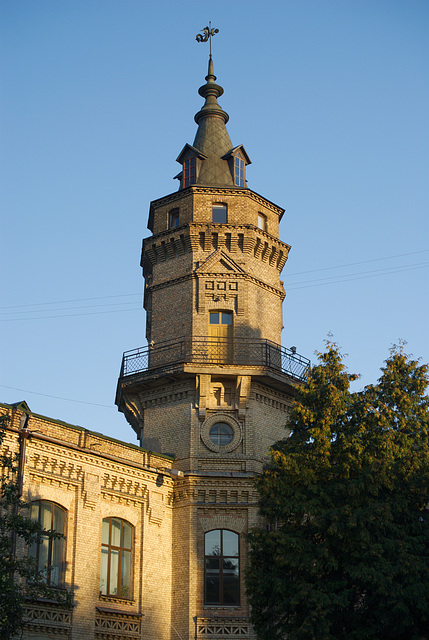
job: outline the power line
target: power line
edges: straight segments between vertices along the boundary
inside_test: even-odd
[[[84,401],[73,399],[46,394],[41,393],[27,390],[19,388],[16,388],[0,384],[0,387],[12,390],[31,394],[50,398],[63,400],[65,401],[77,403],[114,409],[115,407],[111,405],[107,405],[103,404]]]
[[[43,313],[57,311],[61,311],[79,309],[86,309],[98,307],[104,307],[126,305],[131,305],[136,303],[133,301],[131,302],[124,302],[112,303],[100,304],[86,305],[74,307],[63,307],[47,309],[33,309],[26,311],[1,311],[0,314],[3,315],[12,315],[34,313]]]
[[[342,268],[379,261],[412,255],[429,252],[429,250],[423,250],[415,252],[400,254],[362,261],[350,263],[329,267],[323,267],[315,269],[299,272],[288,274],[289,277],[327,270]]]
[[[0,309],[9,309],[33,306],[39,306],[57,304],[65,304],[73,302],[77,302],[107,299],[124,297],[137,296],[141,296],[141,293],[131,293],[129,294],[122,294],[116,295],[95,297],[83,298],[67,300],[48,302],[31,303],[11,306],[0,307]]]
[[[0,322],[10,322],[19,321],[36,320],[49,319],[62,318],[83,316],[94,315],[106,314],[111,313],[118,313],[130,311],[141,311],[141,307],[137,307],[134,309],[124,309],[105,311],[92,312],[84,313],[68,314],[45,316],[34,317],[16,318],[0,319]]]
[[[380,271],[384,271],[384,273],[378,273],[373,271],[369,272],[362,272],[370,275],[364,275],[352,274],[341,276],[341,279],[337,279],[330,282],[326,282],[329,278],[306,281],[310,284],[301,283],[297,283],[297,287],[293,284],[287,288],[287,291],[291,291],[318,286],[321,286],[331,284],[339,284],[345,282],[362,279],[395,274],[396,273],[400,273],[411,270],[415,270],[425,266],[429,266],[429,263],[422,263],[419,265],[411,265],[410,267],[398,269],[397,271],[392,271],[386,272],[386,270],[377,270]],[[338,276],[334,276],[331,278],[338,278]]]

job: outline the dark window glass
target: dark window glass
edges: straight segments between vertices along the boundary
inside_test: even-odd
[[[180,209],[176,208],[169,212],[168,223],[169,228],[175,228],[179,226],[179,210]]]
[[[54,503],[46,501],[37,501],[32,503],[31,508],[31,519],[40,523],[43,528],[47,531],[54,531],[62,536],[55,539],[47,535],[43,535],[38,543],[32,543],[29,547],[29,556],[35,560],[37,568],[46,583],[52,586],[61,586],[64,580],[65,537],[66,521],[66,511],[61,507]]]
[[[233,325],[232,324],[232,313],[230,312],[221,312],[221,324]]]
[[[102,595],[113,596],[126,599],[131,599],[132,549],[133,527],[122,519],[110,517],[103,520],[102,525],[102,539],[101,554],[100,577],[100,591]]]
[[[219,312],[210,312],[210,324],[219,324]]]
[[[232,441],[234,434],[233,428],[229,424],[220,422],[215,424],[211,427],[209,432],[209,436],[213,443],[220,446],[224,446],[228,444]]]
[[[227,223],[227,206],[224,204],[214,204],[212,210],[212,222],[215,223],[219,223],[223,224]]]
[[[239,576],[239,535],[229,530],[214,530],[205,534],[205,604],[238,605],[240,601]]]
[[[195,183],[196,179],[196,158],[192,157],[184,161],[183,168],[183,187],[189,186]]]
[[[246,186],[245,185],[245,165],[243,159],[239,156],[235,156],[234,161],[234,181],[235,185],[242,187]]]

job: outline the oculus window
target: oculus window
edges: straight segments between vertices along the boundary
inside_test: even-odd
[[[188,187],[196,182],[196,157],[194,156],[184,161],[183,166],[183,187]]]
[[[211,427],[209,431],[209,437],[213,443],[219,446],[226,446],[232,442],[234,435],[234,430],[229,424],[221,422],[217,422]]]
[[[227,205],[219,203],[215,203],[217,204],[213,204],[212,211],[212,223],[218,223],[223,224],[227,223]]]
[[[131,572],[133,533],[133,527],[125,521],[114,517],[103,519],[102,526],[102,538],[101,555],[100,578],[100,594],[108,596],[112,596],[127,599],[131,599]]]
[[[223,529],[209,531],[205,535],[205,604],[210,605],[239,605],[240,601],[239,568],[239,535],[232,531]]]
[[[239,156],[235,156],[234,161],[234,184],[240,187],[245,187],[245,165],[243,159]]]
[[[42,500],[31,503],[31,519],[39,523],[47,533],[41,536],[40,542],[30,544],[28,555],[35,560],[37,569],[44,580],[49,586],[59,587],[63,584],[64,576],[65,541],[66,521],[66,510],[52,502]],[[60,537],[53,537],[47,534],[54,530]]]

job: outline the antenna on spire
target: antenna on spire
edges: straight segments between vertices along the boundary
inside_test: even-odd
[[[202,34],[197,34],[196,37],[197,42],[207,42],[209,39],[210,51],[210,58],[212,54],[211,43],[211,41],[212,37],[219,32],[219,29],[211,28],[211,23],[209,20],[209,25],[202,29]]]

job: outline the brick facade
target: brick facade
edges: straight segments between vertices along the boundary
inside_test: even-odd
[[[29,500],[45,500],[59,505],[67,511],[67,548],[65,584],[75,592],[76,607],[70,612],[57,612],[53,603],[29,603],[26,640],[63,637],[81,640],[135,638],[149,640],[223,638],[255,639],[243,582],[247,551],[245,533],[258,524],[257,497],[252,478],[261,471],[271,444],[287,434],[287,417],[296,387],[309,361],[281,347],[283,284],[279,277],[291,247],[279,240],[278,231],[283,209],[247,188],[243,178],[245,165],[251,163],[243,147],[232,148],[225,126],[228,117],[215,100],[223,91],[215,82],[211,58],[206,84],[198,91],[207,101],[196,117],[198,129],[193,146],[187,144],[177,160],[183,165],[179,191],[150,203],[148,226],[153,235],[143,241],[141,261],[145,283],[146,335],[149,346],[125,354],[115,401],[138,436],[141,447],[121,443],[79,428],[31,414],[25,462],[25,497]],[[127,597],[100,596],[102,521],[107,518],[117,518],[133,526],[132,595]],[[13,417],[6,445],[19,450],[19,417],[25,408],[2,406]],[[233,551],[212,550],[205,566],[205,543],[211,531],[222,540],[234,540]],[[205,570],[211,563],[219,567],[212,583],[221,585],[219,595],[207,595]],[[222,207],[222,221],[214,221],[213,207]]]

